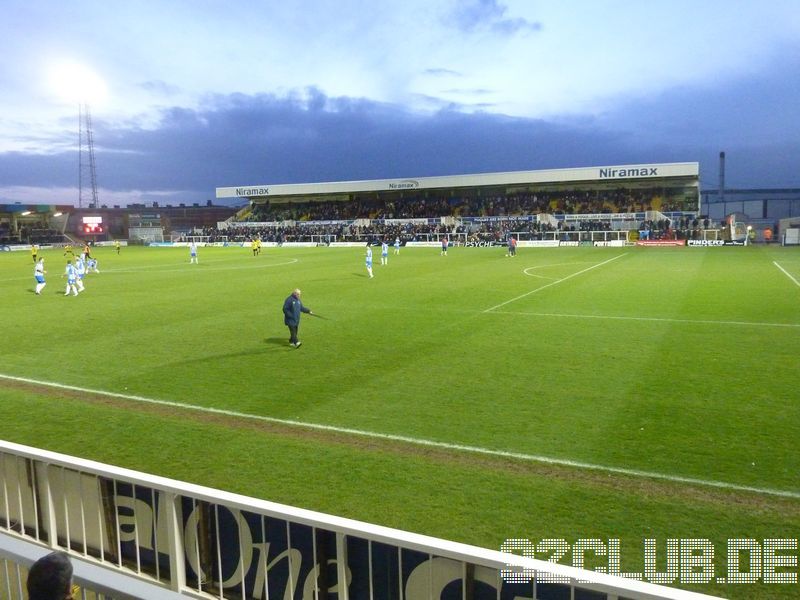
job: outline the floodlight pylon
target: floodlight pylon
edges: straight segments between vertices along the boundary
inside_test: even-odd
[[[91,193],[90,206],[98,208],[98,198],[95,156],[93,138],[93,131],[90,108],[87,103],[81,103],[78,109],[79,115],[79,177],[78,186],[79,190],[78,208],[83,208],[84,199],[88,200]]]

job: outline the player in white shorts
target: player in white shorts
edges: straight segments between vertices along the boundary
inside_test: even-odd
[[[370,246],[367,246],[366,251],[365,264],[370,278],[373,278],[372,265],[372,250]]]
[[[35,265],[34,275],[36,282],[35,294],[40,295],[42,290],[46,285],[45,278],[44,276],[46,272],[44,268],[44,258],[40,258]]]
[[[75,262],[76,280],[76,284],[80,293],[85,290],[83,281],[85,277],[86,271],[86,264],[83,258],[79,257]]]
[[[77,276],[75,267],[72,262],[68,260],[66,266],[65,274],[63,275],[67,277],[67,284],[65,294],[67,297],[70,293],[71,290],[74,296],[78,296],[78,288],[76,284]]]

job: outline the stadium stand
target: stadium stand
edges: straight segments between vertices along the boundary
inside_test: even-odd
[[[655,209],[663,212],[696,210],[696,206],[687,208],[683,197],[667,198],[642,192],[632,192],[628,190],[610,190],[600,195],[593,192],[542,192],[534,194],[511,195],[474,198],[464,196],[446,200],[439,198],[427,198],[423,195],[405,198],[401,201],[359,198],[349,201],[311,201],[295,203],[267,203],[255,205],[246,220],[254,222],[344,220],[363,218],[374,220],[387,219],[432,218],[444,216],[486,216],[529,215],[542,213],[565,214],[583,214],[641,212]]]
[[[699,221],[696,212],[690,212],[684,195],[677,194],[673,199],[648,191],[612,190],[603,191],[564,191],[523,194],[493,195],[486,197],[427,198],[421,195],[383,201],[377,198],[357,198],[350,200],[305,199],[299,202],[255,203],[221,227],[206,227],[199,233],[205,241],[245,242],[256,237],[266,242],[364,242],[377,243],[381,240],[400,238],[401,242],[435,240],[447,234],[458,243],[500,243],[510,235],[529,240],[555,239],[558,234],[637,231],[646,233],[648,239],[694,239],[702,236],[701,225],[708,229],[712,223]],[[568,235],[562,239],[577,240],[585,237]],[[621,239],[604,236],[598,239]],[[655,206],[668,212],[656,211]]]

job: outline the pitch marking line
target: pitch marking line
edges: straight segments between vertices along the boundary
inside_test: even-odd
[[[527,276],[543,279],[548,279],[552,280],[556,278],[550,277],[533,273],[529,273],[527,268],[522,272]],[[532,267],[535,268],[537,267]]]
[[[570,275],[554,281],[516,297],[482,311],[484,313],[488,313],[493,311],[496,309],[545,289],[561,283],[582,274],[611,262],[623,256],[628,253],[623,253],[600,263],[596,264]]]
[[[556,317],[582,319],[599,319],[675,323],[700,324],[746,326],[800,328],[800,324],[796,323],[749,322],[745,321],[717,320],[687,319],[648,317],[624,316],[602,315],[588,315],[561,313],[528,312],[516,311],[492,311],[496,314],[519,315],[525,316],[548,317]]]
[[[522,272],[527,276],[539,278],[544,279],[556,279],[556,277],[545,276],[530,272],[530,271],[552,267],[567,266],[572,266],[580,264],[588,264],[585,262],[574,262],[572,263],[560,263],[540,265],[525,268]]]
[[[792,282],[799,287],[800,287],[800,282],[793,276],[782,267],[775,261],[773,261],[773,264],[789,278]]]
[[[480,455],[512,459],[564,467],[569,467],[641,478],[653,479],[675,483],[682,483],[725,490],[796,499],[800,499],[800,492],[750,486],[714,480],[707,480],[640,470],[624,468],[523,453],[490,449],[479,447],[363,430],[245,413],[210,407],[202,407],[189,404],[93,389],[15,376],[0,374],[0,379],[65,390],[122,399],[137,402],[183,409],[191,411],[215,414],[306,429],[352,435],[372,439],[405,443],[418,446],[429,447]]]

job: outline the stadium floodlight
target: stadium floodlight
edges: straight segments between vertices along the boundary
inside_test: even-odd
[[[31,214],[31,211],[29,210],[25,210],[27,211],[23,211],[19,214],[22,216],[27,216]]]

